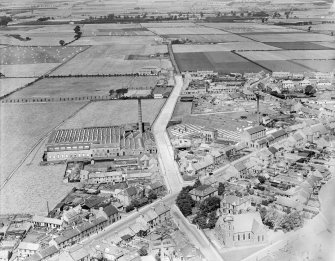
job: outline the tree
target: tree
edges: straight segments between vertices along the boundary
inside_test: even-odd
[[[200,12],[200,17],[203,18],[204,14],[203,12]]]
[[[265,207],[261,207],[259,211],[261,218],[263,222],[263,224],[267,213],[267,209]]]
[[[224,193],[225,189],[224,183],[220,182],[219,181],[218,191],[218,195],[222,195]]]
[[[114,95],[115,91],[114,89],[113,89],[109,91],[109,95],[112,96]]]
[[[148,199],[152,201],[157,199],[157,194],[152,190],[151,189],[148,195]]]
[[[60,40],[59,43],[62,47],[63,46],[65,45],[65,41],[64,40]]]
[[[267,179],[263,176],[258,176],[258,179],[261,184],[264,184],[266,180]]]
[[[79,25],[78,24],[74,29],[75,34],[79,34],[77,33],[81,31],[81,29]]]
[[[305,93],[306,95],[310,95],[310,96],[315,94],[316,92],[315,88],[311,85],[307,85],[305,89]]]
[[[216,216],[216,212],[214,211],[209,214],[208,227],[209,228],[211,229],[215,227],[218,217]]]
[[[193,187],[194,188],[196,188],[202,185],[200,180],[198,179],[197,179],[194,184]]]
[[[195,205],[195,202],[192,198],[188,193],[191,189],[189,189],[190,186],[183,188],[181,192],[179,194],[176,200],[176,203],[178,207],[185,217],[186,217],[192,214],[192,209]]]
[[[287,215],[285,215],[280,224],[281,227],[286,231],[290,231],[297,228],[302,227],[303,223],[303,218],[301,214],[300,216],[300,213],[296,211],[293,212]]]
[[[207,198],[201,203],[199,208],[201,212],[202,213],[206,214],[218,210],[216,209],[220,208],[220,198],[216,197],[211,197]]]

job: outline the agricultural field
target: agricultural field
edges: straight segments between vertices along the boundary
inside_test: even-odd
[[[313,24],[311,28],[311,32],[323,33],[324,34],[329,34],[334,31],[334,24]],[[310,25],[298,26],[291,26],[291,25],[288,27],[295,29],[307,31]]]
[[[50,71],[59,65],[61,64],[59,63],[37,63],[35,64],[24,64],[0,65],[0,72],[6,76],[7,77],[38,77]]]
[[[7,27],[7,30],[0,30],[0,44],[7,44],[23,46],[60,46],[59,41],[63,39],[66,43],[74,40],[74,30],[75,25],[58,25],[38,26],[35,25],[31,26],[13,26]],[[30,38],[30,40],[25,40],[26,36]]]
[[[37,47],[9,47],[0,49],[0,64],[4,65],[19,64],[29,64],[52,63],[61,63],[66,61],[75,55],[82,51],[88,47],[74,47],[66,46],[60,47],[62,46],[56,47],[43,47],[39,46]]]
[[[333,49],[335,49],[335,41],[330,41],[332,42],[317,42],[318,45],[320,45]]]
[[[332,48],[321,45],[317,43],[309,42],[266,42],[266,46],[267,45],[279,48],[286,50],[328,50]]]
[[[148,88],[150,93],[150,89],[154,88],[157,82],[157,77],[145,77],[119,77],[97,78],[88,77],[72,78],[47,78],[40,80],[27,88],[24,89],[11,95],[10,98],[43,98],[74,97],[97,96],[104,96],[109,95],[109,91],[113,89],[115,90],[120,88],[135,89]]]
[[[184,35],[213,34],[226,34],[228,33],[214,28],[204,27],[199,27],[201,26],[197,27],[178,27],[174,28],[168,27],[154,27],[152,28],[148,27],[149,30],[158,35],[168,35],[179,34]]]
[[[286,60],[259,60],[254,62],[266,68],[271,71],[288,71],[294,73],[298,73],[314,71],[316,70],[311,70],[307,65],[306,67],[304,63],[299,63],[295,61],[291,60],[290,61]],[[307,60],[301,60],[304,61],[309,61]]]
[[[151,94],[152,91],[150,90],[139,90],[131,89],[123,96],[128,97],[145,97]]]
[[[148,28],[181,28],[194,27],[198,27],[198,25],[194,23],[190,22],[158,22],[156,23],[150,22],[148,23],[143,23],[139,24],[143,27]]]
[[[223,73],[230,73],[235,72],[239,73],[250,72],[258,72],[265,69],[231,52],[199,52],[197,53],[176,53],[175,55],[176,61],[181,71],[212,70],[216,72]]]
[[[253,41],[249,39],[238,35],[227,33],[225,34],[218,34],[214,35],[210,34],[197,34],[193,35],[187,34],[189,35],[181,34],[177,34],[165,35],[163,36],[170,39],[174,39],[178,38],[183,39],[187,39],[195,43],[212,43],[233,42],[251,42]]]
[[[162,39],[158,36],[98,36],[100,37],[92,36],[83,36],[78,40],[70,44],[70,46],[74,46],[79,45],[81,46],[86,45],[122,45],[131,43],[132,44],[137,44],[154,45]]]
[[[61,67],[54,71],[51,75],[74,75],[97,74],[136,73],[142,68],[148,66],[156,66],[161,68],[168,69],[172,67],[171,62],[167,59],[134,60],[125,60],[126,56],[133,54],[143,55],[147,55],[159,53],[165,53],[167,46],[135,44],[129,44],[126,45],[93,46],[87,50],[81,53]]]
[[[331,72],[334,71],[335,65],[335,60],[294,60],[295,63],[300,64],[307,67],[311,69],[311,71],[327,72]]]
[[[275,34],[267,33],[265,34],[244,34],[243,36],[256,41],[265,42],[263,43],[272,42],[311,42],[334,41],[334,37],[327,35],[320,34],[306,33],[279,33]]]
[[[1,97],[14,91],[28,84],[29,83],[30,83],[37,79],[35,78],[0,78],[0,97]]]
[[[65,103],[63,104],[57,103],[37,104],[39,103],[29,104],[10,104],[0,103],[0,111],[1,121],[6,124],[1,124],[0,145],[1,154],[0,158],[1,174],[0,172],[1,181],[0,179],[1,184],[11,171],[15,168],[28,152],[40,138],[51,130],[86,103]]]
[[[137,100],[113,100],[111,101],[104,101],[94,102],[90,104],[78,113],[76,116],[65,122],[65,124],[61,126],[62,129],[73,128],[78,128],[100,126],[111,126],[130,123],[136,123],[138,120],[138,111]],[[143,122],[147,122],[152,123],[155,119],[164,103],[165,103],[165,99],[143,99],[142,102],[142,106]]]
[[[88,24],[83,26],[82,25],[82,29],[84,36],[150,36],[155,35],[151,32],[146,28],[142,27],[138,24]]]
[[[265,51],[261,52],[255,51],[250,51],[238,52],[239,54],[248,59],[253,61],[272,60],[293,60],[297,59],[304,60],[328,60],[335,59],[335,54],[334,50],[279,50],[277,51]]]
[[[205,23],[207,24],[203,24],[207,27],[214,28],[230,32],[239,34],[240,33],[250,33],[269,32],[301,32],[300,30],[288,28],[282,26],[268,25],[256,23]]]
[[[179,53],[200,52],[211,52],[228,51],[237,50],[235,51],[256,50],[279,50],[279,48],[267,45],[262,43],[249,41],[251,42],[238,42],[230,43],[212,44],[190,45],[192,44],[182,45],[183,44],[177,45],[172,45],[174,53]]]

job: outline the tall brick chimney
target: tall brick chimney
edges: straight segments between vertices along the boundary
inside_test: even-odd
[[[142,99],[138,99],[138,127],[141,134],[142,136],[143,132],[143,126],[142,115],[141,100]]]

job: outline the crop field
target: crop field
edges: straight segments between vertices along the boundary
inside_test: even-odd
[[[0,78],[0,97],[1,97],[14,91],[21,87],[22,87],[31,82],[32,82],[37,78]]]
[[[85,104],[77,102],[78,103],[69,103],[59,104],[61,103],[33,104],[10,104],[0,103],[0,113],[2,122],[7,123],[1,125],[1,132],[0,137],[1,143],[0,147],[1,153],[0,158],[1,174],[0,172],[1,183],[7,176],[19,163],[24,157],[31,147],[38,141],[40,137],[47,133],[81,107]]]
[[[155,36],[98,36],[100,37],[92,36],[85,36],[83,37],[82,37],[78,40],[70,44],[70,46],[83,45],[122,45],[131,43],[132,44],[138,44],[153,45],[158,43],[155,41],[161,37]]]
[[[135,89],[148,88],[150,93],[150,89],[154,88],[157,82],[157,77],[118,77],[100,78],[82,77],[80,78],[64,78],[60,79],[56,78],[46,78],[39,81],[30,86],[19,91],[11,95],[10,98],[30,98],[69,97],[101,96],[109,95],[109,91],[113,89],[115,90],[122,88]]]
[[[65,61],[69,59],[79,52],[84,50],[86,47],[72,47],[67,46],[61,47],[43,47],[37,46],[39,47],[9,47],[0,49],[0,64],[6,65],[15,64],[28,64],[51,63],[60,63]]]
[[[60,64],[61,63],[39,63],[35,64],[26,64],[6,65],[0,65],[0,72],[4,74],[7,77],[17,77],[19,72],[19,77],[38,77],[46,73]]]
[[[124,95],[127,97],[143,97],[147,96],[151,94],[151,90],[137,90],[131,89]]]
[[[199,27],[201,26],[197,27],[178,27],[174,28],[168,27],[160,27],[162,28],[157,27],[149,28],[148,26],[148,29],[156,34],[161,35],[172,35],[176,34],[185,35],[212,34],[226,34],[228,33],[214,28],[204,27]]]
[[[209,52],[226,51],[230,51],[234,50],[238,51],[253,50],[279,50],[279,48],[270,46],[262,43],[249,41],[251,42],[237,42],[231,43],[211,44],[193,45],[189,44],[185,45],[172,45],[174,53],[178,53],[199,52]]]
[[[282,60],[262,60],[258,61],[254,61],[258,64],[272,71],[289,71],[293,73],[297,73],[308,72],[313,71],[302,63],[300,63],[300,64],[294,61]]]
[[[82,110],[74,117],[69,120],[61,127],[62,129],[71,128],[78,128],[100,126],[111,126],[130,123],[136,123],[138,120],[138,109],[137,100],[113,100],[109,101],[104,101],[94,102],[90,104]],[[147,122],[152,123],[158,114],[161,108],[165,102],[165,99],[146,99],[142,101],[142,106],[143,122]]]
[[[246,60],[239,56],[230,52],[199,52],[197,53],[176,53],[175,55],[176,61],[181,71],[212,70],[216,72],[223,73],[230,73],[234,72],[238,73],[251,72],[258,72],[265,69],[251,62]]]
[[[214,35],[208,34],[198,34],[192,35],[188,34],[177,34],[165,35],[163,36],[172,39],[178,38],[191,40],[192,42],[197,43],[211,43],[232,42],[251,42],[253,41],[249,39],[238,35],[227,33],[225,34],[218,34]]]
[[[139,24],[143,27],[148,28],[180,28],[193,27],[197,27],[199,26],[195,24],[190,22],[160,22],[156,23],[150,22],[148,23],[143,23]]]
[[[158,45],[152,46],[140,44],[136,45],[131,43],[127,45],[118,45],[98,46],[94,46],[83,52],[78,55],[63,66],[62,66],[52,73],[52,75],[58,75],[99,74],[130,73],[137,72],[142,68],[148,66],[155,66],[166,69],[172,67],[171,62],[167,59],[134,60],[125,60],[126,56],[131,54],[146,55],[158,53],[166,53],[166,46]]]
[[[334,50],[280,50],[276,51],[265,51],[261,52],[257,51],[251,51],[237,52],[242,56],[247,58],[247,59],[260,61],[261,60],[293,60],[297,59],[304,60],[326,60],[335,59],[335,54]]]
[[[319,34],[307,33],[291,33],[283,34],[285,33],[272,34],[268,33],[270,34],[244,34],[243,36],[247,37],[256,41],[265,42],[263,43],[270,42],[310,42],[329,41],[334,41],[334,38],[328,35]]]
[[[294,60],[295,63],[300,64],[307,67],[311,69],[311,71],[328,72],[333,72],[335,67],[335,60]]]
[[[266,44],[272,46],[286,50],[328,50],[332,48],[321,45],[317,43],[309,42],[266,42]]]
[[[301,32],[300,30],[288,28],[280,26],[271,25],[267,25],[255,23],[206,23],[205,25],[208,27],[219,29],[227,31],[234,33],[243,33],[262,32]]]
[[[320,45],[330,48],[335,49],[335,41],[330,41],[332,42],[317,42],[318,45]]]

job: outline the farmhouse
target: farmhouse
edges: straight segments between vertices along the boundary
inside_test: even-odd
[[[144,130],[142,121],[141,104],[139,99],[139,120],[138,127],[125,125],[105,127],[93,127],[77,129],[69,129],[57,130],[52,133],[46,145],[45,157],[46,161],[80,160],[105,159],[114,158],[119,156],[138,155],[146,153],[153,154],[157,153],[154,137],[149,129]]]

